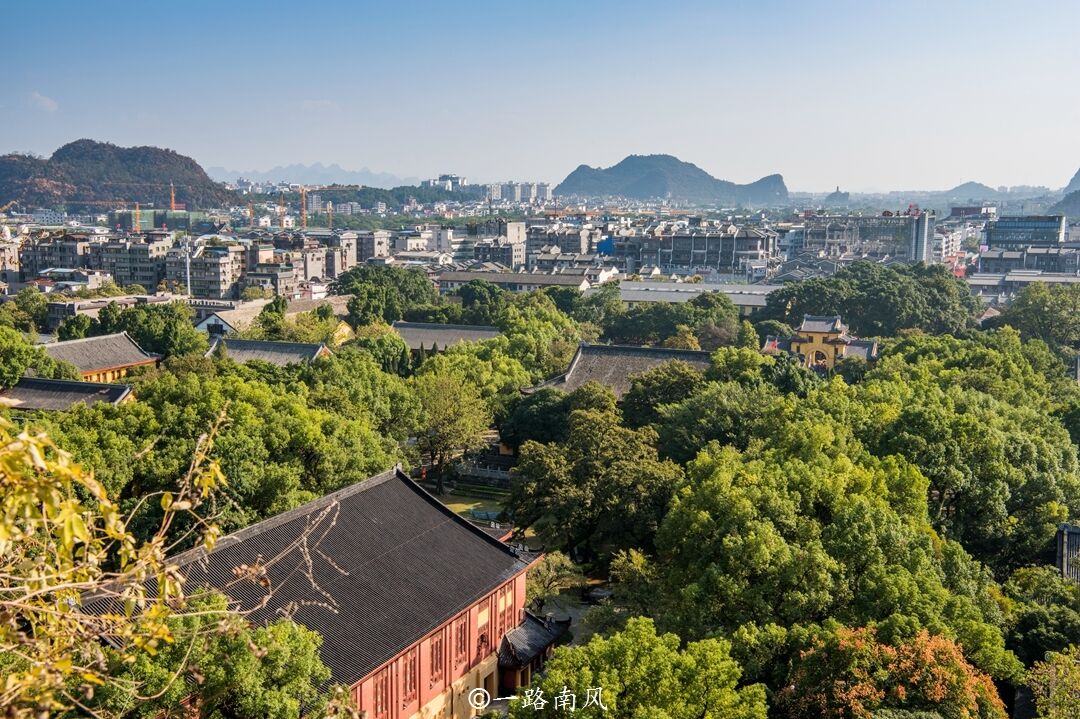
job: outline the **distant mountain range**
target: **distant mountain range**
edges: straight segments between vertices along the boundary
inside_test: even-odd
[[[64,145],[48,159],[16,154],[0,156],[0,203],[16,200],[23,209],[66,206],[75,211],[106,208],[121,202],[153,204],[159,207],[169,207],[171,182],[175,188],[176,200],[191,209],[223,206],[235,201],[235,196],[210,178],[194,160],[170,150],[151,147],[122,148],[112,144],[83,139]]]
[[[770,175],[750,184],[739,184],[715,178],[697,166],[669,155],[631,155],[612,167],[602,169],[581,165],[568,175],[554,190],[555,194],[593,197],[616,196],[634,199],[669,198],[674,200],[706,204],[740,205],[745,204],[782,204],[788,199],[788,191],[780,174]]]
[[[206,172],[217,181],[233,182],[240,178],[260,183],[285,181],[290,183],[359,185],[382,188],[388,188],[419,184],[419,179],[412,177],[399,177],[389,173],[377,172],[364,168],[360,170],[347,170],[336,164],[326,165],[315,163],[310,165],[296,164],[275,167],[266,171],[237,171],[219,167],[209,167]]]

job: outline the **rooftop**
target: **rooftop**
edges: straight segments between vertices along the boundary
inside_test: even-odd
[[[14,386],[0,392],[0,404],[17,410],[30,411],[40,410],[49,411],[65,411],[71,409],[76,403],[83,403],[89,406],[102,402],[118,404],[127,398],[131,393],[132,389],[131,385],[90,383],[74,380],[62,380],[31,378],[24,377]]]
[[[497,327],[395,321],[391,327],[404,339],[410,350],[429,349],[434,345],[440,350],[461,342],[475,342],[487,340],[500,336],[500,332]]]
[[[803,332],[822,333],[845,333],[847,329],[839,315],[835,316],[821,316],[805,315],[801,324],[797,331],[801,333]]]
[[[75,366],[80,372],[86,373],[155,363],[160,357],[144,350],[128,336],[126,332],[121,333],[71,340],[43,345],[44,349],[52,359],[67,362]]]
[[[566,373],[545,382],[537,387],[554,387],[570,392],[592,380],[612,389],[618,398],[630,390],[632,376],[646,372],[672,360],[681,360],[702,371],[710,365],[710,353],[702,351],[622,345],[605,345],[581,343]]]
[[[217,350],[219,346],[223,346],[226,357],[238,363],[256,360],[283,367],[292,364],[308,364],[320,356],[330,352],[324,343],[301,343],[255,340],[227,339],[217,338],[205,356],[212,356]]]
[[[501,669],[517,669],[527,666],[549,646],[566,634],[571,623],[571,619],[557,620],[550,618],[541,618],[526,609],[523,622],[505,634],[497,659]]]
[[[176,558],[177,564],[186,571],[189,587],[206,586],[224,589],[256,625],[287,616],[324,636],[320,654],[336,681],[350,686],[524,570],[527,563],[506,546],[446,508],[398,470],[388,471],[220,539],[213,553],[195,549]],[[272,594],[255,582],[238,582],[233,573],[235,567],[265,563],[270,558],[277,559],[265,567]]]

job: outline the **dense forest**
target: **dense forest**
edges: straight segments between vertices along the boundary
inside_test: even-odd
[[[1073,717],[1080,686],[1080,589],[1053,569],[1057,524],[1080,519],[1080,389],[1069,371],[1080,339],[1080,290],[1033,285],[991,326],[979,326],[980,306],[941,268],[856,265],[833,277],[788,286],[748,321],[720,294],[706,294],[688,303],[623,307],[614,284],[587,296],[567,288],[512,295],[486,282],[470,282],[453,302],[439,296],[422,272],[390,267],[359,267],[338,279],[355,335],[327,358],[304,366],[238,365],[223,352],[211,356],[179,306],[110,310],[87,326],[67,328],[80,336],[124,329],[166,358],[163,366],[133,375],[138,401],[41,415],[12,414],[2,429],[8,495],[0,551],[11,536],[34,537],[51,563],[88,581],[87,558],[107,567],[126,561],[147,576],[166,576],[157,554],[141,548],[200,544],[400,463],[427,464],[443,486],[460,451],[481,446],[491,426],[517,454],[516,481],[504,508],[520,538],[546,550],[567,574],[610,580],[613,595],[589,611],[578,630],[590,639],[558,650],[536,686],[548,694],[608,685],[607,710],[620,716],[926,719],[1000,719],[1030,693],[1043,717]],[[83,706],[107,717],[160,717],[192,690],[221,716],[246,718],[348,713],[318,657],[319,636],[287,621],[249,628],[211,595],[194,609],[148,600],[125,648],[97,646],[95,632],[32,602],[18,612],[41,623],[33,641],[0,658],[14,706]],[[637,376],[622,399],[602,385],[520,392],[563,371],[582,340],[703,349],[713,353],[704,371],[674,360]],[[789,332],[805,313],[842,314],[855,333],[880,340],[877,362],[845,361],[827,373],[811,372],[789,357],[762,355],[760,337]],[[0,316],[0,382],[11,384],[30,366],[64,377],[21,338],[40,310],[27,295]],[[500,337],[414,355],[389,325],[394,319],[496,325]],[[328,311],[286,320],[282,303],[270,303],[246,336],[316,342],[333,337],[336,320]],[[0,554],[3,575],[31,581],[26,557]],[[196,638],[192,657],[155,641],[153,632]],[[560,714],[554,707],[513,703],[513,717]],[[179,688],[167,679],[192,662],[201,681]],[[62,457],[50,443],[66,451],[93,479],[54,464]],[[0,645],[11,645],[16,630],[0,623]],[[24,427],[45,433],[13,443]],[[44,502],[45,515],[14,511]]]

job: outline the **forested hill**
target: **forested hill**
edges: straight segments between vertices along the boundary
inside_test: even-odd
[[[1073,216],[1080,215],[1080,188],[1067,194],[1058,202],[1047,209],[1047,214],[1064,214],[1068,216]]]
[[[104,208],[119,202],[138,202],[167,208],[170,198],[170,183],[174,184],[177,202],[186,204],[189,209],[219,207],[235,201],[234,194],[212,180],[195,160],[171,150],[145,146],[125,148],[111,144],[82,139],[63,146],[47,159],[15,154],[0,156],[0,204],[15,200],[26,208],[68,206],[73,210]]]
[[[728,204],[777,204],[787,201],[788,191],[780,174],[766,176],[752,183],[742,185],[715,178],[697,166],[669,155],[631,155],[612,167],[603,169],[581,165],[567,176],[555,189],[556,194],[587,196],[618,196],[636,199],[663,198],[692,202]]]

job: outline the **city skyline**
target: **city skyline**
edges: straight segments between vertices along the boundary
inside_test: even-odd
[[[316,12],[281,3],[190,4],[184,11],[123,1],[94,6],[60,1],[16,4],[7,11],[13,27],[49,19],[49,51],[16,53],[8,60],[8,92],[0,101],[1,151],[29,151],[46,156],[66,142],[85,137],[117,144],[167,147],[209,165],[242,171],[316,162],[420,178],[453,171],[477,182],[516,179],[558,182],[580,164],[607,168],[630,154],[671,153],[719,178],[744,183],[779,172],[793,191],[944,190],[971,180],[987,184],[1064,186],[1080,164],[1080,141],[1071,130],[1080,118],[1080,91],[1067,81],[1080,55],[1069,34],[1080,9],[1063,2],[1043,3],[1038,14],[1010,3],[912,3],[901,16],[891,7],[833,1],[816,7],[780,0],[743,7],[728,3],[595,3],[586,8],[558,1],[539,9],[480,2],[466,8],[429,3],[404,8],[330,2]],[[115,47],[93,42],[120,38]]]

